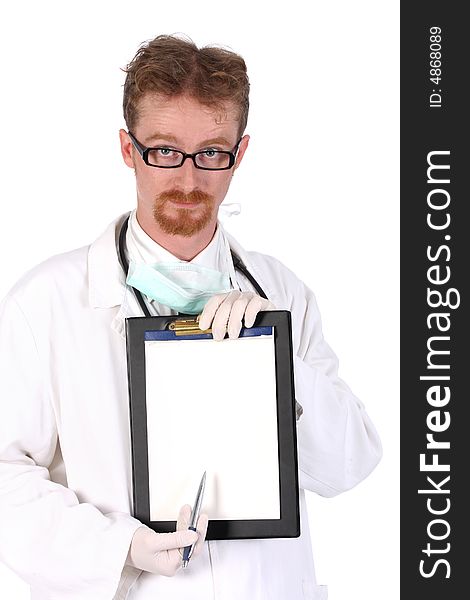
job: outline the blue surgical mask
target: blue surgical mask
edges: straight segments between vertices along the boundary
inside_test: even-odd
[[[192,263],[178,262],[164,262],[152,264],[138,263],[131,261],[126,283],[137,289],[148,297],[179,312],[190,314],[200,314],[210,297],[216,294],[229,292],[231,288],[229,274],[216,270]]]

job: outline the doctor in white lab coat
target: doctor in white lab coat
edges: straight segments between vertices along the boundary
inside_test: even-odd
[[[189,599],[194,600],[293,600],[326,598],[326,588],[316,585],[304,494],[305,489],[331,497],[354,486],[370,473],[382,456],[379,438],[362,404],[337,375],[337,360],[322,336],[320,317],[313,294],[293,273],[272,257],[244,250],[218,223],[217,212],[248,145],[249,136],[240,136],[240,114],[236,104],[227,98],[221,106],[210,106],[186,91],[170,96],[145,92],[139,99],[132,135],[121,129],[121,148],[125,163],[136,171],[137,209],[131,212],[126,239],[126,254],[133,265],[184,261],[205,269],[230,273],[230,290],[220,295],[202,315],[223,336],[226,330],[235,338],[243,318],[272,306],[292,312],[294,364],[296,397],[304,411],[297,424],[299,463],[301,534],[300,538],[198,542],[199,551],[186,570],[159,571],[142,562],[137,532],[148,533],[132,515],[132,485],[124,318],[142,313],[118,259],[117,237],[126,215],[120,216],[92,245],[53,257],[30,271],[14,286],[0,306],[0,558],[31,586],[33,600]],[[142,148],[158,147],[164,160],[178,158],[177,151],[190,154],[178,168],[160,169],[147,164]],[[235,164],[219,172],[197,168],[196,152],[204,153],[204,161],[232,151]],[[232,266],[229,247],[238,255],[269,298],[269,306],[257,296],[251,283]],[[145,297],[152,315],[176,312],[157,298]],[[158,52],[173,51],[174,39],[159,40]]]

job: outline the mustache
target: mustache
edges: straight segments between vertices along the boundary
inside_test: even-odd
[[[200,203],[209,204],[213,202],[213,196],[207,193],[197,189],[195,189],[187,193],[185,193],[178,189],[173,189],[171,190],[167,190],[163,192],[157,196],[157,201],[164,203],[168,201],[174,201],[182,203]]]

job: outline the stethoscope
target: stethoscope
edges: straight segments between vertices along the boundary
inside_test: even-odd
[[[258,294],[263,298],[268,299],[262,288],[251,274],[238,256],[230,249],[232,259],[234,268],[239,270],[253,286]],[[127,277],[129,266],[125,251],[125,238],[128,227],[128,225],[130,214],[125,220],[121,227],[119,235],[118,244],[119,258],[124,272]],[[140,291],[130,285],[140,306],[145,316],[150,318],[151,314]]]

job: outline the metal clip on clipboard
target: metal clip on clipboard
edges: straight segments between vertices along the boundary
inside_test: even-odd
[[[200,330],[198,323],[198,317],[191,319],[181,319],[172,321],[168,326],[168,329],[174,332],[176,336],[182,336],[195,335],[208,334],[212,333],[212,329]]]

